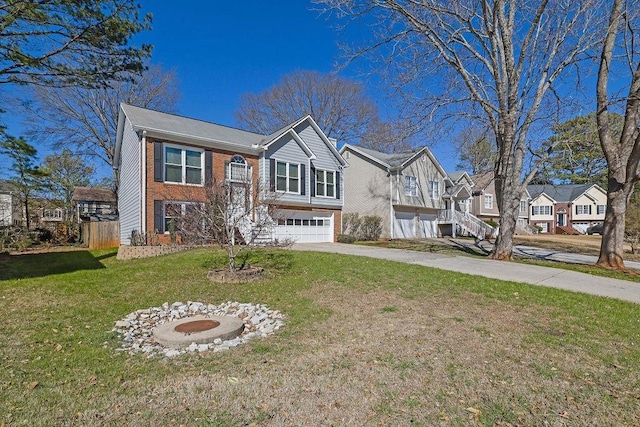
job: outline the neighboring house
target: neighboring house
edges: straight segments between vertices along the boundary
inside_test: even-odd
[[[447,174],[428,148],[424,147],[407,152],[389,154],[362,147],[347,144],[339,151],[350,166],[345,171],[345,199],[344,212],[379,216],[382,220],[382,238],[414,238],[435,237],[445,234],[455,235],[466,232],[484,236],[488,230],[486,225],[468,213],[469,203],[473,182],[466,173]]]
[[[109,188],[89,187],[74,187],[72,198],[74,205],[75,217],[77,222],[84,221],[108,221],[117,220],[117,200],[115,192]]]
[[[36,197],[38,198],[32,198],[29,203],[31,216],[30,227],[33,228],[44,228],[53,230],[66,220],[66,214],[61,201],[57,200],[51,200],[44,198]]]
[[[604,222],[607,200],[606,191],[596,184],[563,184],[561,185],[531,185],[527,187],[531,197],[529,222],[533,226],[538,227],[543,233],[571,233],[576,231],[584,234],[589,226]]]
[[[269,135],[262,135],[202,121],[127,105],[121,104],[118,123],[115,163],[119,171],[118,207],[122,244],[128,245],[133,232],[158,233],[162,242],[168,242],[171,216],[188,209],[189,204],[206,200],[206,186],[214,182],[224,182],[238,188],[248,182],[253,186],[268,188],[277,194],[277,213],[270,231],[271,239],[289,239],[301,242],[319,241],[334,242],[340,232],[343,201],[343,168],[347,165],[335,147],[309,115]]]
[[[0,181],[0,227],[4,226],[19,225],[23,224],[23,218],[21,204],[16,190],[14,186],[8,182],[4,181]]]
[[[471,178],[475,184],[473,191],[473,199],[471,205],[471,213],[477,217],[485,221],[492,221],[498,223],[500,222],[500,216],[496,196],[494,173],[491,171],[479,174],[472,175]],[[530,196],[527,190],[520,200],[519,213],[516,226],[517,226],[516,233],[521,232],[529,232],[528,219],[528,208]]]

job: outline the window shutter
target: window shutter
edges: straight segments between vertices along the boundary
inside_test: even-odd
[[[316,195],[316,170],[312,165],[310,175],[310,191],[311,197],[315,197]]]
[[[212,169],[212,151],[210,150],[206,150],[205,153],[205,185],[210,186],[212,183],[213,174]]]
[[[270,170],[270,174],[269,178],[270,186],[272,191],[275,191],[276,187],[276,179],[275,175],[276,165],[275,159],[271,159],[269,160],[270,164],[269,166]]]
[[[300,166],[300,189],[301,195],[305,195],[306,193],[306,182],[305,177],[306,179],[305,173],[306,167],[303,163]]]
[[[225,161],[224,164],[224,180],[226,181],[231,179],[230,172],[230,163],[229,161]]]
[[[341,186],[340,173],[339,171],[336,171],[335,176],[335,181],[336,189],[335,193],[336,195],[336,199],[340,199],[341,198],[340,191]]]
[[[162,154],[163,146],[162,142],[154,142],[154,182],[163,182],[163,173]]]
[[[164,233],[163,220],[163,202],[160,200],[154,200],[154,229],[160,233]]]

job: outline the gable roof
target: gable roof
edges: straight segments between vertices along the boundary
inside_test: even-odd
[[[116,196],[113,190],[105,188],[93,187],[95,188],[87,187],[74,187],[72,198],[72,200],[77,201],[85,201],[108,202],[116,202]]]
[[[15,192],[18,190],[17,189],[14,184],[10,183],[12,182],[0,180],[0,192],[7,193]]]
[[[477,174],[470,176],[471,180],[475,183],[475,188],[479,190],[484,190],[490,185],[494,178],[494,174],[492,170],[484,173]]]
[[[550,184],[542,185],[537,185],[529,184],[527,188],[532,198],[535,199],[544,193],[552,199],[561,203],[570,202],[578,198],[590,189],[594,187],[603,192],[605,191],[597,185],[593,184],[562,184],[554,185]]]
[[[358,153],[366,157],[384,167],[391,170],[399,170],[403,169],[414,159],[418,157],[425,152],[441,174],[446,178],[448,175],[437,160],[426,146],[414,150],[395,153],[384,153],[379,151],[350,144],[345,144],[340,151],[341,154],[348,149]]]
[[[343,166],[347,164],[312,118],[308,115],[284,127],[269,135],[265,135],[195,119],[121,103],[118,124],[116,147],[116,158],[119,158],[119,149],[121,142],[125,116],[132,124],[134,131],[146,131],[152,136],[160,138],[174,138],[181,140],[197,141],[198,145],[209,147],[219,147],[229,149],[228,144],[241,151],[258,153],[262,151],[270,144],[290,132],[296,141],[311,158],[316,158],[314,154],[303,140],[295,133],[294,128],[303,122],[307,120]]]

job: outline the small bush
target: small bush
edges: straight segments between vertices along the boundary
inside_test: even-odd
[[[357,239],[355,236],[348,234],[339,234],[337,238],[337,241],[340,243],[346,243],[350,244],[354,243]]]
[[[382,232],[382,218],[375,215],[371,215],[360,217],[358,213],[349,213],[343,215],[343,229],[344,235],[352,236],[356,240],[369,241],[378,240]]]
[[[484,221],[486,224],[494,228],[496,228],[498,227],[498,223],[492,219],[488,219]]]
[[[382,227],[381,225],[382,221],[381,217],[372,215],[370,216],[364,216],[362,219],[362,223],[360,227],[359,240],[371,241],[378,240],[382,232]]]
[[[348,213],[343,215],[343,230],[344,234],[352,235],[353,236],[357,236],[359,232],[362,221],[360,218],[358,213]]]

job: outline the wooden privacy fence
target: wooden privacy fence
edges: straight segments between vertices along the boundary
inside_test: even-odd
[[[92,221],[90,222],[83,222],[81,225],[81,235],[82,243],[90,249],[101,249],[118,247],[120,243],[120,232],[119,221]]]

